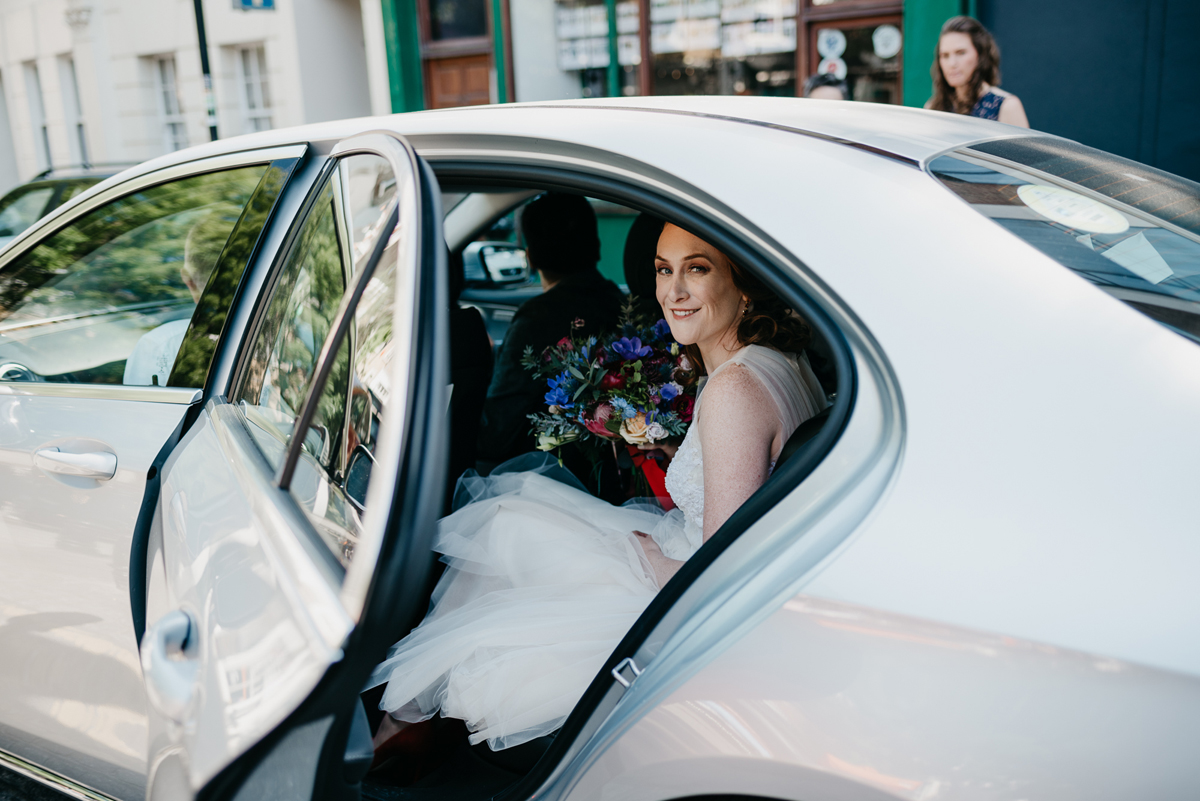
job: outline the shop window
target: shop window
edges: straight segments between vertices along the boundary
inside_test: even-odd
[[[654,94],[704,94],[793,96],[796,92],[795,58],[796,42],[796,0],[650,0],[650,50],[653,55]]]
[[[488,24],[485,0],[429,0],[429,39],[436,41],[486,36],[488,32]]]
[[[606,3],[602,0],[559,0],[556,4],[556,29],[559,69],[578,73],[583,97],[600,97],[612,95],[608,69],[615,54],[618,67],[616,95],[639,95],[639,67],[642,62],[642,49],[640,33],[640,10],[637,0],[622,0],[616,4],[616,23],[610,27]],[[615,44],[611,35],[615,31]]]
[[[902,15],[903,3],[896,0],[803,0],[798,39],[801,50],[796,61],[801,70],[800,81],[815,73],[832,73],[846,80],[852,101],[901,104],[903,49]]]
[[[805,78],[822,70],[846,78],[852,100],[900,104],[903,51],[902,16],[903,0],[622,0],[616,4],[616,20],[610,20],[606,0],[555,0],[555,22],[559,69],[578,74],[583,97],[619,94],[796,96],[802,94]],[[616,81],[609,64],[617,59]]]

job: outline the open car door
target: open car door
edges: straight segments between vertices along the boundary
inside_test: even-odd
[[[164,466],[162,490],[148,553],[148,626],[140,653],[151,714],[147,798],[351,798],[371,762],[371,742],[358,694],[373,666],[424,610],[434,530],[444,497],[448,363],[445,267],[440,196],[433,173],[404,140],[390,133],[368,133],[336,146],[291,229],[254,312],[227,395],[210,401]]]

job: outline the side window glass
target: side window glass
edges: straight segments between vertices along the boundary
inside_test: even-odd
[[[278,468],[312,382],[318,358],[346,288],[346,274],[334,203],[335,174],[321,189],[284,262],[251,352],[242,384],[236,395],[255,437],[273,467]],[[320,454],[334,451],[333,431],[312,426],[306,437],[306,450]]]
[[[185,178],[128,195],[85,215],[8,265],[0,276],[0,380],[13,380],[165,386],[200,296],[242,212],[269,166],[258,165]]]
[[[387,160],[376,156],[358,154],[343,161],[345,208],[352,239],[354,274],[357,280],[383,236],[389,238],[385,254],[361,291],[347,333],[320,395],[289,490],[344,564],[350,562],[358,534],[359,518],[373,461],[378,429],[389,392],[388,379],[391,354],[393,311],[396,286],[396,257],[390,231],[384,230],[396,202],[395,177]]]

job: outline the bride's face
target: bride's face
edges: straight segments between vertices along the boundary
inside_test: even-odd
[[[657,286],[656,295],[675,339],[682,345],[696,344],[702,348],[720,343],[734,334],[746,300],[734,283],[729,260],[713,246],[678,227],[667,223],[659,239],[655,263]]]

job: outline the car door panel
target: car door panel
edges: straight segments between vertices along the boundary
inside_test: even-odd
[[[209,402],[167,463],[150,552],[149,625],[141,654],[151,713],[149,798],[253,796],[308,797],[328,753],[341,777],[357,694],[369,665],[347,683],[338,677],[380,553],[389,553],[386,537],[404,434],[418,408],[446,406],[424,401],[427,385],[414,392],[414,371],[432,369],[415,358],[417,319],[445,319],[416,305],[423,259],[444,272],[444,253],[417,245],[431,237],[420,221],[441,218],[426,182],[437,184],[404,141],[387,134],[368,134],[339,144],[299,213],[255,312],[228,393]],[[377,442],[380,463],[370,481],[364,518],[348,503],[344,489],[349,455]],[[346,179],[357,159],[385,160],[390,172],[357,185]],[[312,706],[332,680],[350,693],[335,711]],[[347,378],[348,354],[371,368],[364,380]],[[369,409],[364,428],[356,431],[347,418],[349,409]],[[442,496],[440,486],[411,506],[423,508]],[[342,261],[340,278],[330,260]]]
[[[239,282],[298,155],[292,147],[281,161],[279,149],[209,160],[141,177],[116,189],[26,241],[19,252],[5,252],[0,279],[0,346],[9,358],[28,342],[40,342],[48,363],[68,364],[65,375],[47,374],[41,364],[9,372],[0,383],[0,638],[13,638],[0,648],[0,749],[120,798],[143,796],[147,734],[146,699],[139,665],[137,620],[142,598],[130,588],[143,580],[133,546],[148,491],[153,489],[166,444],[176,437],[190,408],[200,400],[208,361],[189,371],[195,386],[131,386],[126,363],[151,333],[173,325],[184,340],[189,318],[213,347],[226,312],[211,286]],[[189,195],[187,188],[219,173],[258,179],[241,182],[250,201]],[[154,269],[177,280],[194,258],[188,251],[209,257],[211,282],[164,295]],[[108,331],[114,299],[129,306],[116,314],[133,334],[122,340]],[[176,354],[167,347],[154,379],[165,385]],[[205,243],[190,234],[211,218],[221,223]],[[181,307],[165,317],[158,310],[172,305]],[[39,284],[22,282],[31,269]]]
[[[130,533],[141,503],[146,474],[160,448],[179,423],[195,391],[160,389],[161,395],[183,397],[183,403],[114,399],[46,397],[19,393],[19,387],[0,385],[0,586],[0,722],[0,747],[121,797],[137,788],[144,768],[146,711],[127,599]],[[65,451],[105,451],[116,455],[116,473],[109,481],[54,473],[35,465],[33,453],[53,446]],[[60,747],[43,753],[30,753],[28,742],[49,741]],[[79,420],[87,420],[86,437],[80,437]]]
[[[237,755],[280,723],[336,659],[350,622],[336,595],[342,569],[323,546],[295,536],[299,521],[286,495],[271,484],[272,474],[233,405],[209,404],[165,466],[160,508],[163,584],[153,581],[152,609],[180,609],[192,618],[197,630],[194,654],[159,664],[147,663],[147,689],[160,710],[171,691],[168,683],[186,673],[198,678],[191,695],[177,704],[177,719],[166,718],[154,735],[160,752],[174,733],[186,754],[190,782],[202,785]],[[146,638],[143,659],[154,660],[153,633]]]

